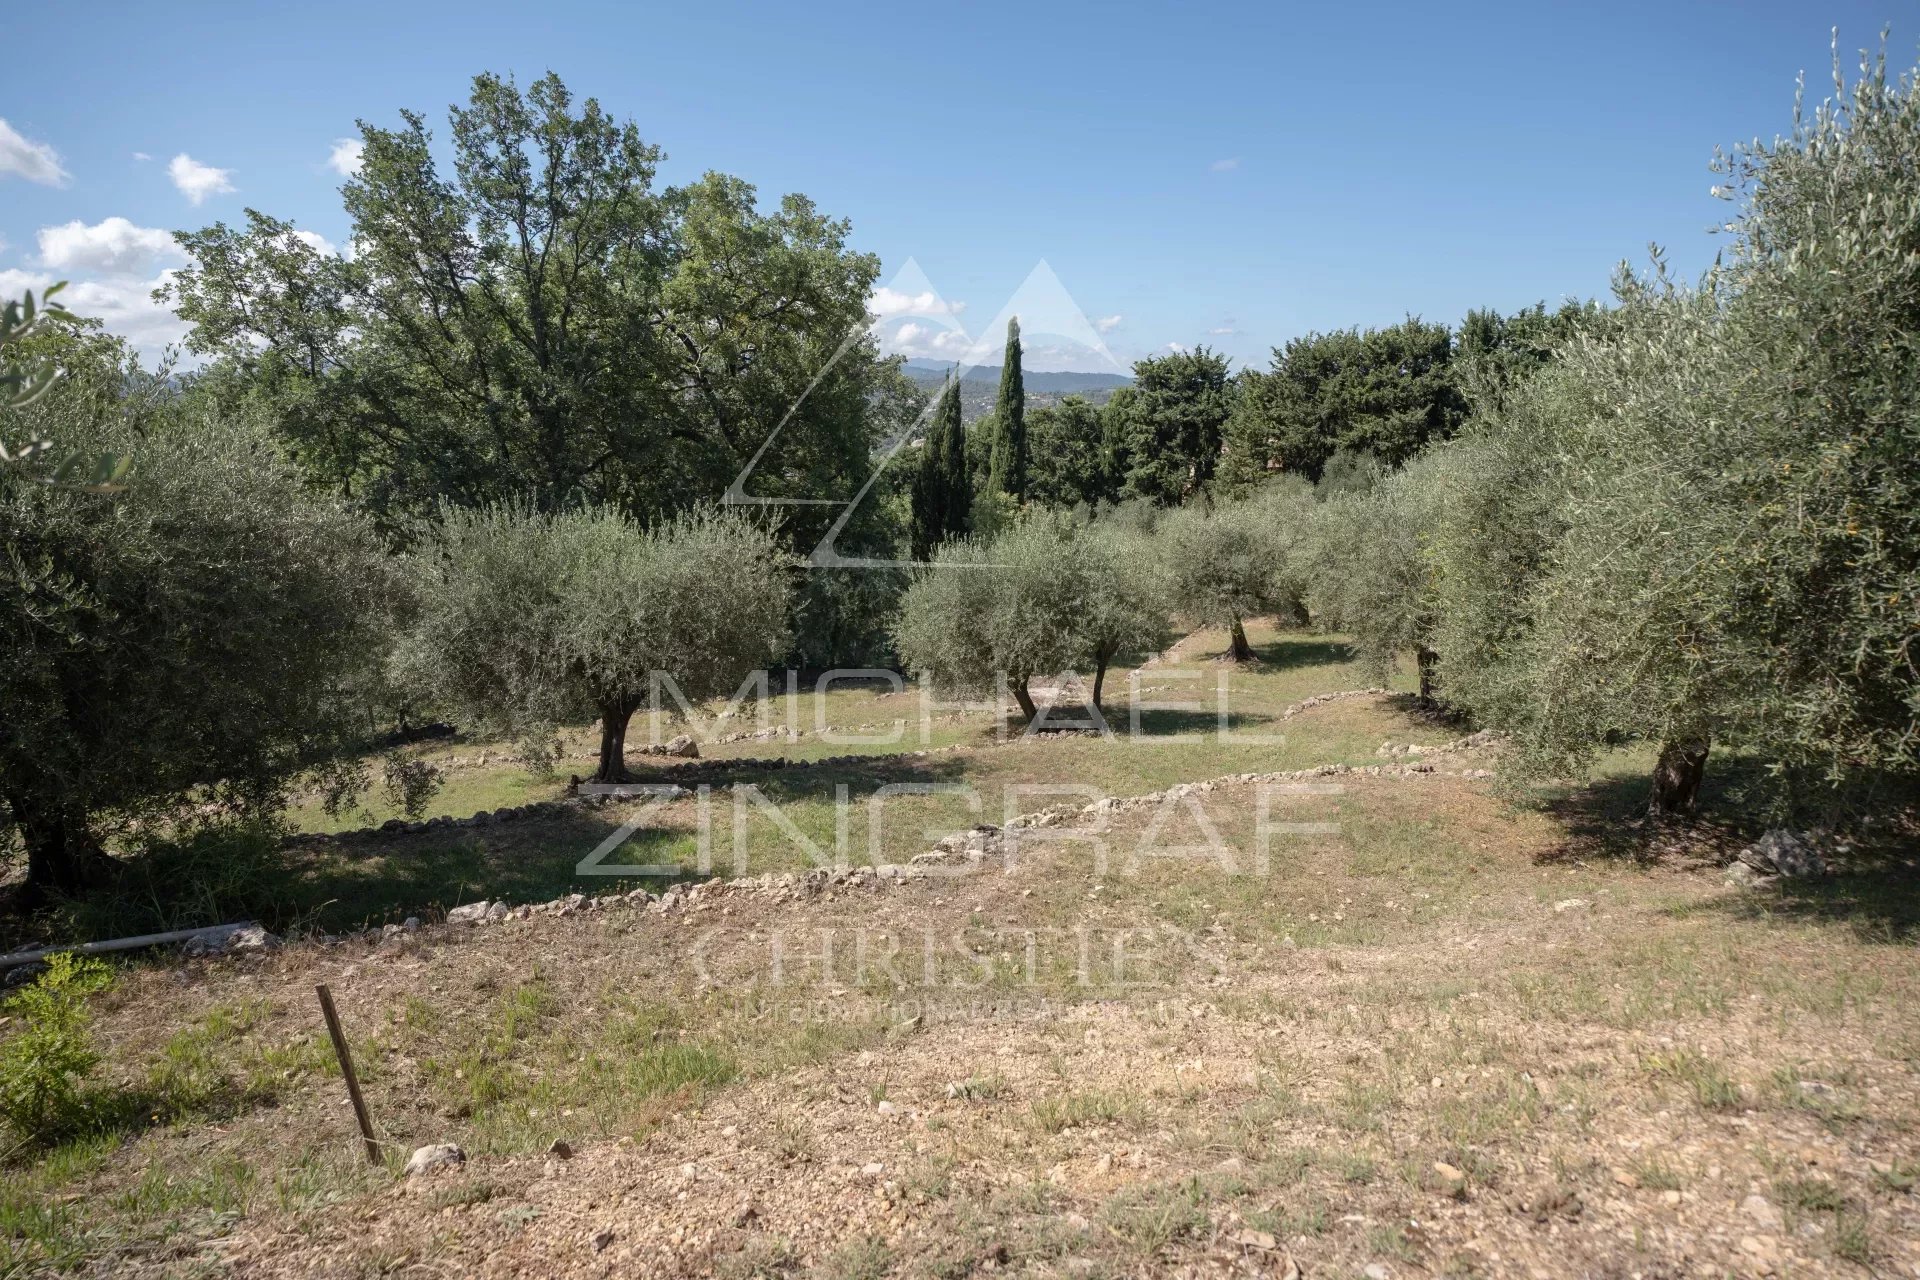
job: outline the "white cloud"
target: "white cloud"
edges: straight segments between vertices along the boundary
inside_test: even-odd
[[[1211,328],[1206,331],[1209,336],[1228,336],[1238,334],[1240,331],[1236,328],[1229,325]]]
[[[162,229],[137,226],[124,217],[113,216],[91,226],[77,220],[65,224],[41,228],[38,234],[40,264],[51,269],[127,274],[148,270],[158,258],[180,256],[170,233]]]
[[[363,162],[364,145],[362,140],[357,138],[343,138],[335,141],[331,149],[327,165],[343,177],[354,177],[360,173]]]
[[[57,153],[50,145],[29,141],[12,128],[4,119],[0,119],[0,174],[12,174],[41,185],[60,187],[68,183],[70,176],[61,164]]]
[[[1215,160],[1210,166],[1210,172],[1227,172],[1238,168],[1241,163],[1241,158],[1236,156]]]
[[[323,236],[313,231],[296,229],[291,234],[319,254],[326,256],[334,256],[337,252],[335,246]]]
[[[970,354],[977,359],[976,344],[968,335],[957,329],[940,328],[909,322],[900,325],[889,334],[882,334],[880,344],[884,354],[936,360],[969,360]]]
[[[1107,334],[1112,332],[1120,326],[1124,318],[1120,313],[1109,316],[1097,318],[1093,321],[1095,329],[1101,334]]]
[[[882,286],[870,297],[868,311],[879,319],[908,315],[928,317],[939,316],[956,316],[965,310],[965,302],[949,302],[930,290],[917,293],[909,293]]]
[[[214,194],[230,193],[235,190],[231,181],[232,171],[202,164],[183,152],[175,156],[169,163],[168,172],[175,186],[197,207]]]
[[[148,153],[140,151],[133,151],[132,158],[138,162],[146,162],[152,160],[152,156]]]
[[[188,328],[173,312],[154,302],[150,294],[157,288],[169,282],[174,273],[170,268],[151,277],[127,276],[72,282],[58,297],[67,309],[77,315],[100,320],[108,330],[127,339],[151,361],[165,346],[182,341]],[[8,269],[0,271],[0,296],[16,297],[25,289],[41,292],[58,277],[47,273]]]
[[[1184,344],[1177,342],[1168,342],[1165,349],[1172,353],[1183,354],[1187,352],[1189,348]]]

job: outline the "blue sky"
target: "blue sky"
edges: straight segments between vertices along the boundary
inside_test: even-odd
[[[1829,92],[1829,31],[1837,25],[1847,66],[1891,24],[1891,62],[1914,65],[1920,10],[1892,0],[1693,4],[1063,6],[1031,3],[958,7],[567,3],[202,3],[37,5],[9,19],[15,58],[0,105],[0,287],[72,278],[71,306],[98,313],[151,349],[180,331],[143,296],[170,263],[163,231],[238,218],[249,205],[289,219],[337,246],[348,233],[328,158],[358,117],[389,125],[409,106],[437,121],[483,68],[531,80],[551,68],[664,147],[669,183],[715,168],[748,178],[768,198],[796,189],[852,222],[855,247],[881,255],[892,337],[908,322],[907,348],[933,355],[939,327],[900,300],[935,289],[952,324],[981,334],[1043,259],[1118,360],[1203,341],[1246,363],[1307,329],[1389,323],[1410,312],[1452,321],[1467,309],[1604,293],[1613,265],[1658,241],[1689,275],[1711,261],[1719,203],[1708,196],[1712,148],[1788,129],[1796,74],[1805,71],[1814,100]]]

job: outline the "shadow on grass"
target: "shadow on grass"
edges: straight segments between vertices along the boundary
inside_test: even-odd
[[[1862,942],[1908,943],[1920,936],[1920,870],[1911,864],[1920,826],[1920,797],[1910,783],[1877,777],[1823,796],[1825,808],[1782,821],[1769,821],[1754,797],[1769,775],[1759,761],[1715,755],[1703,783],[1696,817],[1686,821],[1650,822],[1646,814],[1651,781],[1645,776],[1612,778],[1547,797],[1542,806],[1566,829],[1566,842],[1540,858],[1544,862],[1602,859],[1697,866],[1705,871],[1730,864],[1771,825],[1804,830],[1831,826],[1836,813],[1873,813],[1870,826],[1846,825],[1851,852],[1828,876],[1790,880],[1691,907],[1745,920],[1798,920],[1848,923]]]
[[[1766,825],[1750,800],[1754,787],[1763,780],[1764,770],[1750,761],[1717,754],[1709,761],[1693,817],[1653,822],[1648,815],[1652,779],[1646,774],[1606,777],[1581,786],[1544,786],[1531,793],[1531,802],[1554,818],[1566,832],[1565,842],[1539,857],[1544,863],[1592,859],[1644,862],[1664,861],[1725,863],[1760,835]]]
[[[1920,870],[1880,859],[1877,864],[1857,866],[1826,877],[1781,881],[1777,886],[1745,892],[1706,904],[1701,910],[1721,913],[1730,918],[1751,921],[1799,921],[1846,924],[1858,942],[1911,945],[1920,935]]]
[[[117,860],[112,882],[30,917],[0,916],[0,950],[115,938],[250,919],[282,935],[290,931],[340,932],[442,913],[454,906],[488,899],[535,904],[577,892],[598,895],[644,887],[656,893],[677,879],[699,879],[690,867],[674,875],[580,873],[580,864],[633,817],[642,822],[600,861],[607,867],[683,864],[695,829],[667,824],[643,809],[565,806],[559,814],[482,827],[441,828],[342,841],[285,837],[267,826],[225,828],[154,846],[140,855]],[[839,766],[775,768],[766,762],[710,761],[700,774],[665,766],[641,771],[641,781],[710,782],[716,868],[731,869],[732,784],[748,784],[779,808],[834,803],[841,785],[856,805],[886,784],[952,782],[964,777],[964,762],[952,758],[891,756]]]
[[[1253,645],[1257,661],[1266,666],[1279,669],[1353,663],[1357,657],[1353,647],[1344,641],[1289,635],[1282,635],[1264,643]]]
[[[1255,726],[1273,723],[1274,717],[1268,714],[1229,711],[1224,726],[1216,710],[1154,709],[1142,708],[1139,715],[1139,737],[1205,736],[1225,731],[1250,730]],[[1133,736],[1126,711],[1123,707],[1111,721],[1115,733],[1122,737]]]

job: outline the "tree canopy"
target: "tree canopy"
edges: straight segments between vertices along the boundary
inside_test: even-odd
[[[1464,417],[1465,404],[1451,376],[1452,336],[1447,326],[1411,318],[1387,328],[1306,334],[1275,350],[1269,371],[1244,370],[1227,431],[1228,471],[1235,484],[1248,485],[1275,471],[1317,480],[1327,459],[1338,450],[1370,453],[1391,467],[1405,461],[1430,443],[1451,437]]]
[[[104,837],[138,819],[184,821],[209,813],[271,813],[296,775],[327,764],[356,741],[362,725],[351,691],[382,658],[398,598],[396,579],[371,530],[334,499],[317,496],[261,429],[202,402],[173,398],[162,379],[145,375],[120,341],[81,329],[56,335],[65,376],[29,408],[0,412],[0,434],[59,438],[62,447],[138,457],[137,482],[114,494],[46,484],[10,468],[0,474],[0,706],[0,801],[27,848],[29,884],[35,891],[74,891],[102,873]]]
[[[757,496],[849,497],[881,432],[872,405],[891,369],[864,334],[877,260],[846,248],[847,227],[796,194],[763,212],[750,184],[715,172],[677,189],[655,187],[659,150],[549,74],[524,91],[497,75],[476,76],[468,103],[450,110],[451,171],[442,170],[424,117],[408,111],[394,130],[362,122],[363,168],[341,188],[352,229],[348,255],[330,254],[290,223],[250,210],[243,228],[219,224],[177,237],[191,259],[162,293],[192,325],[188,345],[222,364],[215,381],[232,398],[263,401],[302,464],[391,523],[437,508],[514,499],[551,512],[582,501],[611,504],[644,520],[718,498],[778,432],[744,489]],[[829,508],[813,508],[795,537],[822,532]]]
[[[414,556],[421,605],[405,658],[416,679],[474,725],[523,740],[535,750],[559,725],[598,718],[602,748],[595,780],[612,783],[626,779],[625,737],[633,714],[663,694],[669,678],[688,702],[734,693],[755,671],[778,659],[787,641],[788,593],[787,559],[769,535],[742,516],[706,507],[647,530],[614,508],[583,508],[549,515],[521,505],[446,510],[431,546]]]

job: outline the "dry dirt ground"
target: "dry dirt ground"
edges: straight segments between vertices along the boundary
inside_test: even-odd
[[[147,1128],[9,1166],[0,1226],[0,1273],[487,1276],[1273,1275],[1338,1276],[1920,1276],[1920,977],[1910,920],[1880,896],[1839,887],[1811,897],[1730,889],[1716,870],[1675,858],[1619,858],[1557,810],[1516,806],[1469,772],[1498,762],[1481,750],[1436,758],[1436,773],[1329,775],[1314,793],[1240,781],[1057,825],[981,860],[939,862],[898,883],[874,876],[701,894],[670,909],[622,904],[199,962],[155,961],[126,969],[99,1003],[100,1031],[119,1085],[161,1082],[199,1102]],[[314,984],[328,984],[347,1024],[389,1160],[366,1169],[318,1020]],[[1377,698],[1324,714],[1401,722],[1396,741],[1445,738]],[[410,1179],[399,1167],[417,1145],[461,1145],[463,1165]],[[1312,712],[1293,726],[1288,769],[1313,742]]]

